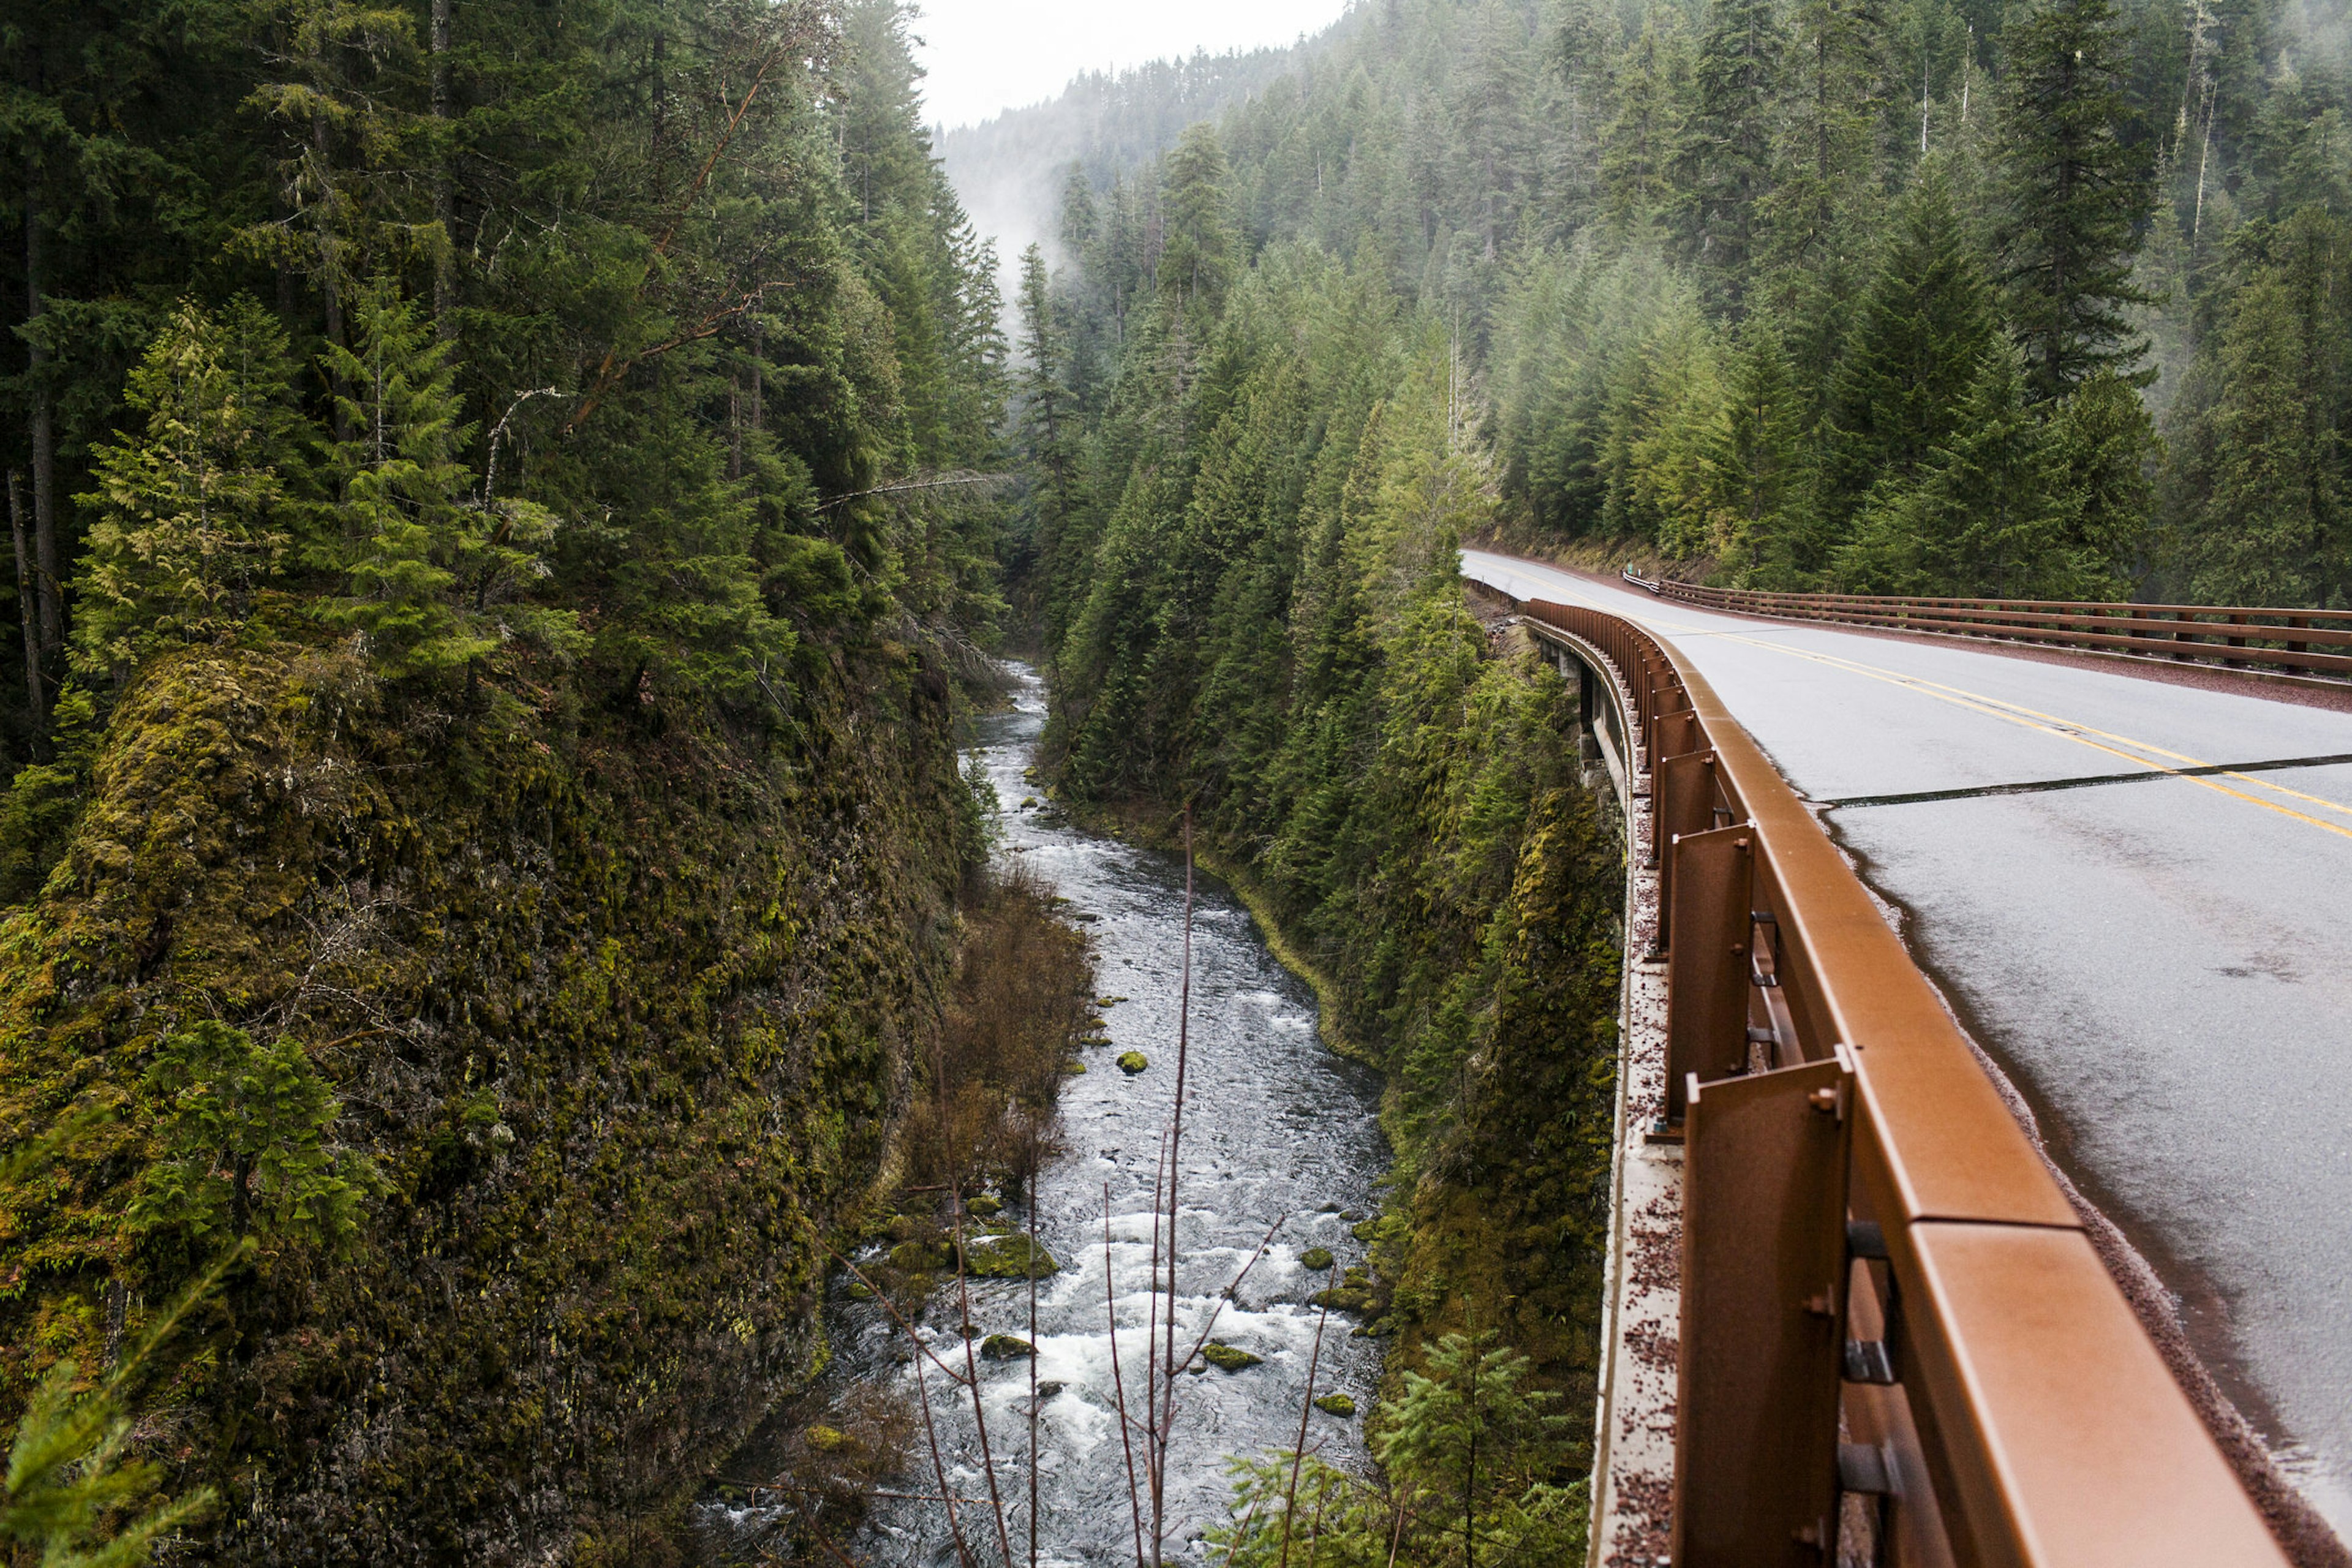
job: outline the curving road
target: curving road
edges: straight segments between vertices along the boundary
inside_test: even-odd
[[[2336,1531],[2352,1536],[2352,713],[2153,680],[2085,659],[2047,663],[1953,644],[1710,614],[1526,561],[1465,550],[1463,574],[1517,596],[1588,605],[1642,621],[1688,656],[1801,795],[1830,806],[1824,818],[1874,889],[1906,911],[1906,935],[1981,1043],[2026,1091],[2059,1162],[2137,1245],[2181,1301],[2196,1347]],[[2346,761],[2183,777],[2160,771],[2320,759]],[[2134,779],[2054,789],[2003,787],[2132,774]]]

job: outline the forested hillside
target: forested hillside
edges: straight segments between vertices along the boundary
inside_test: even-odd
[[[224,1563],[664,1561],[683,1496],[821,1353],[810,1321],[824,1234],[875,1176],[940,1000],[982,824],[953,750],[954,676],[998,629],[1003,365],[993,267],[930,156],[898,3],[194,3],[14,5],[5,19],[10,416],[0,434],[16,554],[8,657],[0,662],[0,1417],[26,1419],[0,1510],[1,1552],[51,1554],[124,1529],[158,1495],[215,1497],[200,1517],[152,1514],[107,1562],[166,1526]]]
[[[1941,0],[1747,0],[1691,6],[1583,0],[1374,1],[1219,127],[1237,255],[1297,239],[1381,283],[1460,344],[1478,437],[1496,461],[1506,524],[1525,542],[1626,541],[1747,584],[1913,592],[2186,595],[2210,602],[2339,605],[2351,592],[2352,146],[2344,7],[2279,0],[2071,0],[2003,9]],[[1165,174],[1145,172],[1116,192],[1097,183],[1107,287],[1158,272]]]
[[[1114,179],[1072,169],[1055,246],[1028,255],[1020,291],[1020,444],[1030,465],[1058,785],[1071,800],[1150,827],[1190,802],[1217,853],[1323,975],[1340,1031],[1389,1069],[1396,1194],[1374,1257],[1404,1367],[1446,1359],[1441,1331],[1499,1331],[1573,1413],[1590,1408],[1606,1194],[1621,891],[1616,829],[1562,742],[1574,710],[1549,671],[1477,619],[1454,572],[1456,544],[1476,536],[1590,560],[1636,553],[1728,582],[1782,587],[2341,605],[2352,589],[2352,163],[2343,13],[2257,0],[2038,0],[2007,8],[1940,0],[1367,0],[1263,91]],[[1580,1473],[1581,1435],[1529,1418],[1475,1501],[1491,1539],[1564,1553],[1556,1489]],[[1412,1416],[1376,1421],[1375,1451],[1408,1452]]]

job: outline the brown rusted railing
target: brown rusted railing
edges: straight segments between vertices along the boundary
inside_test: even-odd
[[[1610,681],[1604,659],[1631,690],[1625,766],[1648,773],[1667,986],[1668,1119],[1656,1134],[1686,1140],[1673,1550],[1675,1568],[1826,1568],[1859,1511],[1881,1563],[2211,1568],[2284,1563],[2253,1505],[2101,1261],[2074,1210],[1909,953],[1820,826],[1706,683],[1668,642],[1605,612],[1535,600],[1519,606],[1528,619]]]
[[[2333,679],[2352,679],[2352,611],[1988,599],[1914,598],[1824,594],[1787,594],[1711,587],[1625,572],[1624,581],[1663,597],[1710,609],[1782,618],[1823,621],[1908,632],[1994,639],[2022,644]]]

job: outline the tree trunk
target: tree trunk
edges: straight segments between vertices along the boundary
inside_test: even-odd
[[[27,156],[25,198],[25,245],[28,345],[31,454],[36,583],[42,658],[54,659],[63,643],[60,566],[55,512],[55,437],[53,403],[45,374],[50,357],[36,329],[46,308],[42,289],[44,260],[37,198],[37,160]]]
[[[6,477],[18,590],[18,605],[23,635],[28,708],[36,737],[46,735],[48,725],[37,619],[38,597],[29,552],[19,473],[12,468]]]
[[[429,26],[430,76],[430,110],[436,132],[432,184],[434,216],[442,237],[435,260],[434,309],[436,330],[445,339],[452,332],[448,316],[455,304],[454,232],[454,205],[446,136],[449,113],[448,55],[450,45],[452,0],[431,0]]]

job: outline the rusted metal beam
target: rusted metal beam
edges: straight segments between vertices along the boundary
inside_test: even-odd
[[[1747,1023],[1754,832],[1748,826],[1733,826],[1676,837],[1671,844],[1672,900],[1664,914],[1675,932],[1668,955],[1668,1124],[1683,1120],[1686,1083],[1710,1081],[1745,1072],[1748,1058]]]
[[[1630,622],[1600,611],[1533,602],[1525,610],[1626,671],[1653,745],[1659,714],[1690,712],[1697,743],[1678,757],[1652,756],[1658,814],[1729,811],[1736,826],[1668,832],[1668,1102],[1687,1138],[1676,1563],[1814,1563],[1839,1547],[1819,1518],[1823,1484],[1853,1493],[1879,1562],[1896,1568],[2283,1565],[2284,1558],[2082,1231],[2079,1219],[1928,983],[1811,814],[1679,651]],[[1838,1084],[1838,1153],[1824,1162],[1784,1112],[1790,1086],[1821,1088],[1804,1074]],[[1834,1364],[1788,1319],[1790,1279],[1831,1279]]]
[[[1834,1551],[1839,1492],[1840,1367],[1845,1246],[1848,1068],[1834,1060],[1706,1085],[1691,1080],[1685,1179],[1684,1282],[1673,1559],[1683,1568],[1821,1568]]]

